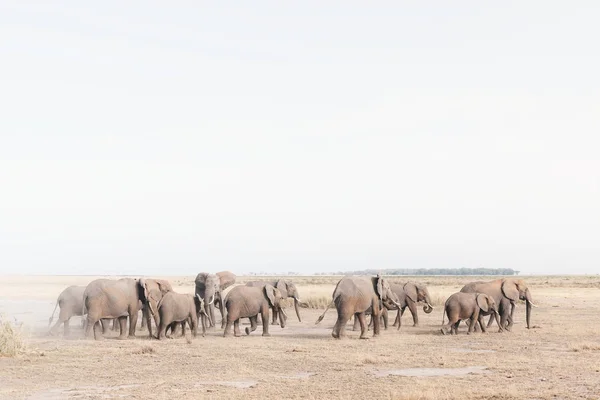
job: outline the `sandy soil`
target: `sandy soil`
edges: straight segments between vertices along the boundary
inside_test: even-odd
[[[190,341],[185,338],[164,341],[148,340],[146,331],[138,330],[138,339],[121,341],[112,338],[99,342],[83,338],[75,320],[70,338],[46,336],[47,322],[57,296],[68,284],[85,284],[96,277],[0,277],[0,314],[23,323],[29,349],[27,353],[14,358],[0,358],[0,399],[54,399],[167,398],[184,396],[188,398],[294,398],[317,399],[333,398],[412,399],[600,399],[600,329],[597,311],[600,307],[600,278],[527,278],[538,306],[531,318],[535,328],[528,331],[524,325],[524,305],[516,308],[517,321],[512,332],[466,335],[464,325],[458,336],[442,336],[439,332],[443,308],[438,306],[430,315],[420,312],[421,327],[413,327],[409,312],[405,314],[401,331],[391,328],[375,339],[360,340],[349,324],[349,338],[341,341],[331,339],[331,329],[337,313],[332,309],[321,324],[313,325],[322,310],[302,309],[303,321],[299,323],[291,311],[288,327],[271,326],[271,337],[262,337],[259,330],[251,335],[239,338],[222,338],[220,330],[208,331],[207,335]],[[433,297],[440,302],[474,277],[423,277]],[[337,278],[298,278],[301,296],[330,296]],[[178,292],[193,292],[193,277],[169,277]]]

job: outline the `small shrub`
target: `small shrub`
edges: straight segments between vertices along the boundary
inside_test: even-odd
[[[13,357],[25,351],[26,348],[21,327],[4,320],[0,316],[0,356]]]

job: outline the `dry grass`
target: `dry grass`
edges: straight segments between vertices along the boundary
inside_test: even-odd
[[[600,351],[600,342],[581,342],[579,343],[569,343],[569,350],[573,352],[590,351]]]
[[[23,332],[21,327],[11,323],[0,316],[0,356],[9,357],[13,357],[24,352],[26,349],[26,345],[23,336]]]

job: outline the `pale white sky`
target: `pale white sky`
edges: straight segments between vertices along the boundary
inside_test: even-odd
[[[0,11],[0,273],[115,274],[195,274],[200,271],[313,272],[369,268],[508,267],[527,273],[600,273],[600,6],[599,2],[417,2],[402,6],[400,2],[316,1],[196,2],[105,1],[98,3],[1,0]]]

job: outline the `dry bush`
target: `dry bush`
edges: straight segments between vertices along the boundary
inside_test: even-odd
[[[569,351],[575,352],[586,351],[599,351],[600,349],[600,343],[586,342],[581,342],[579,343],[569,343]]]
[[[0,356],[12,357],[24,352],[26,350],[26,346],[23,337],[21,326],[16,326],[8,321],[4,320],[0,316]]]

